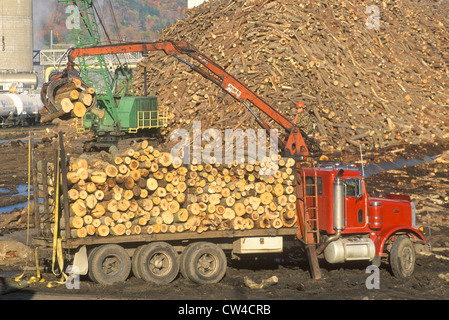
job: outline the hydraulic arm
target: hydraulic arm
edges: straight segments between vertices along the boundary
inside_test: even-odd
[[[79,57],[136,52],[142,52],[144,56],[150,51],[163,51],[168,55],[173,56],[190,66],[192,70],[197,72],[220,87],[234,98],[243,104],[251,113],[262,127],[266,129],[270,129],[269,124],[256,114],[252,108],[251,105],[256,107],[281,126],[286,132],[286,139],[282,143],[282,147],[288,155],[295,157],[299,160],[303,160],[310,156],[309,149],[305,141],[309,139],[305,133],[298,127],[272,107],[256,94],[214,62],[207,57],[186,41],[158,41],[160,42],[113,44],[82,48],[72,48],[68,54],[68,65],[60,78],[65,78],[68,80],[73,77],[78,77],[75,67],[75,59]],[[201,65],[194,65],[178,56],[182,54],[187,55]],[[44,93],[44,95],[51,96],[51,93]],[[50,111],[51,108],[46,108]]]

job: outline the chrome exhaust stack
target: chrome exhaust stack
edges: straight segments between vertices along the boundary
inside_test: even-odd
[[[345,187],[342,181],[342,176],[345,170],[340,169],[337,175],[333,184],[333,228],[336,232],[336,234],[328,238],[317,250],[318,254],[322,253],[330,243],[337,240],[341,237],[341,233],[344,228],[344,205]]]
[[[344,223],[344,208],[345,190],[345,186],[341,178],[345,170],[340,169],[333,184],[333,227],[335,231],[340,232],[345,228]]]

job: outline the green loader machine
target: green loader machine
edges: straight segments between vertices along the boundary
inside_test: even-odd
[[[94,147],[101,148],[107,148],[117,143],[120,138],[131,135],[144,134],[148,136],[160,136],[159,129],[167,124],[166,110],[161,110],[156,97],[152,96],[135,96],[132,84],[132,69],[126,64],[121,63],[121,54],[132,52],[142,52],[142,47],[132,50],[126,45],[110,41],[93,0],[57,0],[65,4],[72,10],[72,16],[76,17],[72,23],[72,31],[75,47],[67,50],[68,64],[63,71],[51,77],[49,82],[43,85],[41,96],[45,107],[41,113],[42,122],[47,122],[57,118],[65,119],[77,118],[77,132],[93,131],[95,135]],[[113,71],[109,68],[104,55],[113,55],[116,66]],[[107,40],[103,42],[101,34],[106,35]],[[145,79],[144,93],[148,92]],[[97,50],[97,48],[110,48],[107,50]]]

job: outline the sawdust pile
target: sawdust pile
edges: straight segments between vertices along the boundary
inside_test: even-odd
[[[447,1],[404,1],[320,0],[299,1],[295,0],[276,1],[264,0],[214,0],[187,11],[187,17],[164,30],[161,39],[172,40],[186,40],[220,65],[292,121],[296,114],[296,104],[302,100],[306,105],[308,115],[315,125],[315,135],[325,151],[358,150],[360,143],[365,150],[405,143],[431,142],[449,137],[449,91],[448,66],[449,20],[447,16],[449,5]],[[143,67],[147,66],[147,75],[150,80],[148,94],[157,94],[160,104],[168,106],[170,113],[170,129],[179,128],[191,129],[193,120],[201,120],[204,128],[258,128],[257,123],[246,109],[216,86],[174,58],[159,52],[153,52],[138,67],[134,80],[137,95],[143,90]]]

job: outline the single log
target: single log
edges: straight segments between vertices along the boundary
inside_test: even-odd
[[[85,200],[86,207],[91,210],[95,208],[98,202],[94,194],[89,194]]]
[[[118,201],[114,199],[110,200],[107,204],[107,211],[113,213],[117,211],[118,209]]]
[[[86,112],[86,106],[81,102],[78,101],[73,104],[73,109],[72,111],[75,116],[80,118],[84,116]]]
[[[223,219],[226,219],[231,220],[235,218],[235,211],[232,209],[228,207],[226,208],[225,208],[224,212],[222,216],[223,216]]]
[[[68,191],[68,195],[70,200],[72,201],[76,201],[79,197],[79,191],[75,189],[71,189],[69,190]]]
[[[83,200],[82,199],[78,199],[72,204],[71,205],[71,212],[75,215],[81,217],[82,217],[87,214],[87,209],[85,204]]]
[[[79,229],[79,228],[83,227],[84,223],[84,221],[82,217],[80,216],[70,217],[70,227],[73,228]]]
[[[105,214],[106,210],[104,206],[105,205],[101,203],[97,203],[95,207],[91,212],[92,217],[97,218],[97,219],[101,217]]]
[[[95,171],[91,171],[89,175],[89,177],[91,181],[97,184],[101,184],[106,182],[107,178],[107,174],[106,173],[102,171],[97,171],[97,170]]]
[[[127,211],[130,205],[130,202],[126,199],[122,198],[124,199],[121,199],[118,203],[118,210],[124,212],[122,211]]]
[[[168,211],[164,211],[161,215],[162,219],[163,219],[163,223],[168,224],[172,224],[174,220],[174,216],[172,212]]]
[[[86,92],[81,92],[80,94],[77,90],[78,94],[78,98],[72,99],[74,100],[78,100],[84,104],[86,106],[91,106],[93,99],[92,95]]]
[[[87,225],[85,226],[86,230],[88,236],[91,236],[95,235],[96,231],[96,228],[92,225]]]
[[[234,230],[244,230],[244,219],[242,217],[238,216],[239,217],[235,217],[232,221],[232,226]]]
[[[72,111],[74,108],[74,103],[69,99],[71,98],[64,98],[58,103],[61,105],[61,109],[64,113],[68,113]]]
[[[120,223],[118,224],[117,224],[113,227],[110,228],[110,233],[115,236],[120,236],[126,233],[126,228],[124,224]]]
[[[246,209],[244,203],[242,202],[236,202],[234,205],[234,211],[236,215],[240,217],[244,215],[246,213]]]
[[[271,224],[269,217],[266,215],[262,215],[258,221],[257,221],[259,228],[270,228]]]
[[[265,192],[260,195],[260,199],[262,204],[266,205],[273,201],[273,195],[269,192]]]
[[[147,181],[146,186],[147,184],[147,189],[151,191],[155,191],[158,187],[158,183],[157,180],[153,178],[149,178]]]
[[[278,229],[282,227],[283,227],[284,224],[283,223],[281,219],[280,218],[276,218],[272,220],[271,224],[274,228]]]
[[[179,211],[174,214],[174,222],[186,222],[189,216],[189,213],[187,209],[183,208],[182,207]]]
[[[67,179],[70,184],[76,184],[80,179],[81,178],[79,174],[77,173],[79,172],[68,172],[66,176],[67,176]]]
[[[172,159],[171,154],[167,152],[162,152],[164,153],[161,153],[158,160],[159,160],[159,164],[160,164],[165,167],[167,167],[171,165],[172,163]]]
[[[108,236],[110,233],[110,228],[106,225],[99,225],[101,226],[97,227],[96,232],[97,235],[104,237]]]
[[[76,230],[76,236],[79,238],[83,238],[87,236],[87,231],[85,227],[82,227]]]

